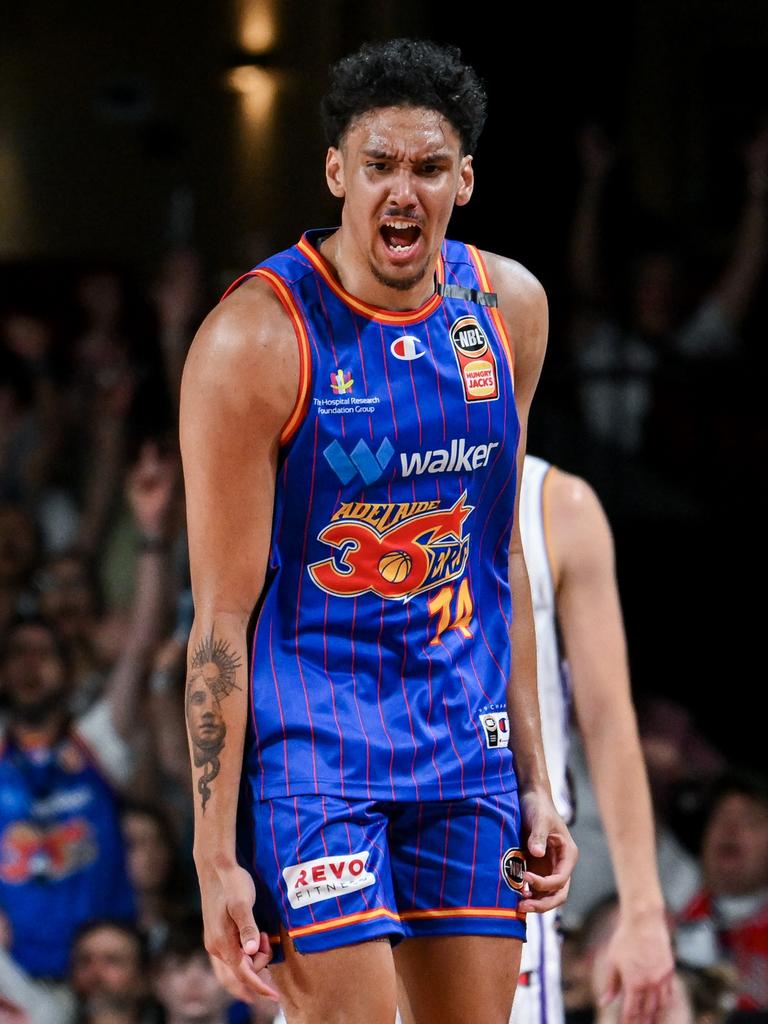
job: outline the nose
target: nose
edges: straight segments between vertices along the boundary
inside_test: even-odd
[[[415,206],[417,204],[415,184],[415,176],[409,168],[398,167],[391,177],[389,199],[391,204],[401,209]]]

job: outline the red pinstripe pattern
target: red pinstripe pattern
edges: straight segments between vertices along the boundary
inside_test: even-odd
[[[416,386],[414,376],[414,364],[412,360],[408,360],[408,367],[410,374],[411,387],[414,399],[414,403],[417,416],[418,426],[419,446],[423,445],[423,427]]]
[[[274,809],[275,801],[270,799],[269,803],[270,819],[270,827],[272,838],[274,860],[276,869],[275,878],[282,878],[280,860],[278,852],[278,848],[276,832],[274,821]],[[290,919],[290,913],[283,885],[278,884],[283,911],[283,922],[285,926]]]
[[[304,577],[303,572],[299,579],[295,625],[295,649],[297,665],[305,699],[310,735],[315,790],[317,793],[317,762],[314,733],[307,686],[303,671],[299,648],[300,619],[301,599]],[[312,464],[312,469],[308,507],[306,518],[301,557],[301,564],[306,565],[306,554],[308,542],[310,517],[311,517],[315,483],[318,445],[319,417],[315,422]]]
[[[416,837],[414,857],[415,865],[414,864],[413,887],[411,897],[411,903],[414,907],[416,903],[417,884],[420,862],[419,856],[420,850],[423,815],[424,805],[420,804],[418,808]]]
[[[422,657],[427,665],[427,678],[429,701],[426,719],[426,723],[433,740],[431,756],[439,791],[439,799],[443,800],[443,791],[441,774],[438,768],[436,759],[437,745],[437,737],[431,723],[433,704],[432,671],[432,660],[428,653],[428,649],[431,639],[432,622],[427,615],[425,626],[425,639],[422,648]]]
[[[473,705],[465,681],[464,676],[457,663],[455,669],[461,684],[467,706],[467,713],[476,735],[481,755],[482,766],[481,771],[481,784],[484,792],[487,792],[486,781],[487,760],[485,740],[481,735],[477,723],[477,718],[476,709]],[[463,647],[466,646],[466,638],[463,637],[460,631],[455,631],[455,635],[458,635]]]
[[[450,335],[450,329],[451,325],[445,305],[441,307],[445,323],[448,336]],[[470,431],[470,427],[469,404],[464,400],[467,435]],[[462,400],[464,399],[463,388],[460,378],[458,368],[456,371],[456,378],[457,386],[461,395]],[[451,271],[452,276],[457,280],[456,275]]]
[[[410,606],[406,604],[406,621],[402,633],[403,651],[401,663],[400,676],[402,690],[404,698],[413,748],[413,756],[411,764],[411,772],[416,794],[416,799],[419,799],[419,789],[414,770],[418,751],[412,717],[410,703],[407,692],[405,680],[405,668],[407,660],[407,651],[408,647],[407,638],[407,632],[410,625]]]
[[[436,360],[428,323],[425,324],[426,338],[430,353],[433,366],[435,370],[435,376],[439,407],[440,405],[443,429],[443,443],[447,442],[447,421],[443,399],[440,378],[439,366]]]
[[[452,805],[452,801],[448,801],[445,808],[445,838],[443,854],[443,860],[439,901],[439,907],[443,909],[444,903],[444,894],[448,863],[448,853]]]
[[[391,736],[387,728],[381,702],[383,671],[382,643],[384,627],[384,599],[381,599],[379,630],[377,640],[378,664],[377,689],[377,703],[382,727],[390,747],[390,753],[389,771],[390,785],[393,801],[395,798],[394,773],[393,775],[395,751]]]
[[[320,831],[323,848],[325,857],[328,858],[329,854],[329,851],[326,838],[326,830],[323,826]],[[326,795],[321,795],[321,805],[323,814],[324,822],[328,822],[327,806]],[[335,897],[339,915],[343,913],[339,895]],[[347,832],[349,832],[348,825],[347,826]]]
[[[296,844],[295,863],[302,863],[301,846],[301,827],[298,809],[298,798],[294,797],[293,800],[297,839]],[[316,914],[314,906],[310,903],[308,907],[313,923],[317,920]]]
[[[270,662],[282,732],[285,734],[285,720],[278,682],[275,668],[273,646],[273,619],[270,619],[269,634],[269,644]],[[284,744],[284,767],[286,782],[287,786],[289,783],[289,772],[287,750],[287,745]],[[264,799],[264,789],[265,777],[263,773],[261,778],[262,784],[261,794]]]
[[[380,324],[379,327],[386,383],[390,401],[390,406],[392,418],[395,441],[399,437],[396,417],[395,414],[395,405],[392,393],[387,365],[387,361],[385,339],[384,329]]]
[[[475,799],[475,819],[474,838],[472,858],[472,863],[470,871],[470,886],[467,901],[468,905],[472,906],[472,896],[473,892],[477,861],[478,834],[479,830],[479,819],[480,801]]]
[[[352,618],[350,629],[351,655],[351,672],[353,683],[353,695],[358,719],[360,724],[360,728],[365,740],[366,758],[366,779],[367,795],[369,799],[371,798],[370,775],[370,745],[364,721],[361,712],[357,694],[357,678],[355,672],[355,658],[356,654],[355,639],[355,626],[356,622],[358,598],[354,597],[352,601],[353,605]]]
[[[327,625],[329,596],[330,595],[326,594],[324,608],[323,641],[324,663],[324,669],[330,692],[334,719],[338,733],[339,743],[339,754],[340,766],[339,770],[340,778],[340,792],[343,799],[345,795],[344,761],[343,744],[343,736],[337,710],[335,690],[328,667]]]

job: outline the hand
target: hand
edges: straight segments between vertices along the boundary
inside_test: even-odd
[[[146,534],[157,534],[163,530],[171,504],[176,482],[176,466],[170,458],[161,458],[157,442],[144,442],[138,461],[128,472],[126,483],[126,495],[139,529]]]
[[[231,992],[223,977],[231,983],[233,975],[239,991],[238,998],[243,998],[243,992],[268,998],[277,1001],[279,996],[264,978],[262,973],[272,956],[269,938],[266,932],[260,932],[253,916],[253,907],[255,900],[255,886],[250,874],[237,864],[221,870],[206,866],[198,866],[203,911],[205,948],[211,957],[222,962],[228,970],[216,975]]]
[[[524,897],[518,905],[520,912],[542,913],[564,903],[570,887],[570,877],[578,859],[578,850],[564,822],[557,812],[549,794],[541,789],[520,794],[523,836],[528,836],[524,851],[528,867],[524,874]]]
[[[622,998],[620,1024],[658,1024],[669,1005],[674,971],[674,961],[669,934],[663,911],[659,909],[631,918],[626,914],[619,917],[618,925],[610,939],[596,957],[593,977],[598,1009],[602,1010],[621,994]]]

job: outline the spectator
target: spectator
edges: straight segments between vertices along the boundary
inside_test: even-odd
[[[701,859],[702,886],[679,916],[676,937],[679,959],[692,966],[709,967],[723,960],[733,965],[737,975],[737,1007],[741,1010],[768,1010],[768,783],[765,779],[735,773],[722,778],[715,788],[703,836]]]
[[[149,958],[145,942],[139,931],[123,922],[104,918],[84,924],[75,937],[72,948],[70,982],[78,1002],[77,1024],[106,1024],[107,1020],[116,1024],[155,1024],[160,1019],[156,1003],[151,996],[147,973]]]
[[[159,806],[148,802],[130,801],[123,806],[121,819],[126,842],[128,872],[136,897],[138,926],[147,939],[151,954],[162,948],[174,923],[182,920],[192,902],[177,840],[168,816]]]
[[[68,711],[69,671],[61,639],[52,625],[41,618],[20,618],[8,629],[0,656],[0,675],[8,703],[8,721],[0,748],[0,900],[8,916],[11,932],[10,954],[21,968],[34,978],[62,979],[66,973],[70,943],[76,929],[84,920],[109,913],[126,918],[134,917],[133,898],[126,871],[116,796],[94,751],[90,749]]]
[[[170,931],[166,943],[153,960],[153,984],[156,997],[164,1009],[166,1024],[227,1024],[227,1010],[232,1002],[232,997],[217,979],[202,940],[203,928],[202,919],[189,917],[184,924]]]
[[[739,329],[754,296],[768,246],[768,129],[763,129],[744,150],[746,196],[731,258],[710,290],[691,311],[684,308],[687,282],[683,280],[680,255],[663,246],[637,257],[630,284],[629,308],[624,313],[602,269],[600,211],[615,152],[598,126],[590,125],[583,132],[581,143],[583,181],[572,232],[570,252],[571,277],[575,303],[570,331],[575,364],[579,375],[578,391],[582,415],[592,437],[630,455],[641,451],[645,442],[646,422],[653,402],[655,377],[667,359],[704,359],[735,355],[740,346]]]
[[[17,612],[31,612],[36,606],[35,596],[30,586],[31,571],[37,559],[38,547],[38,537],[33,523],[20,505],[12,502],[0,501],[0,633]]]

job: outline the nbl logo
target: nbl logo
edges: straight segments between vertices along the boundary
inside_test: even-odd
[[[526,863],[522,853],[519,849],[513,848],[509,848],[503,855],[501,861],[501,873],[504,880],[509,887],[515,891],[522,891],[524,884],[524,873],[526,869]]]

